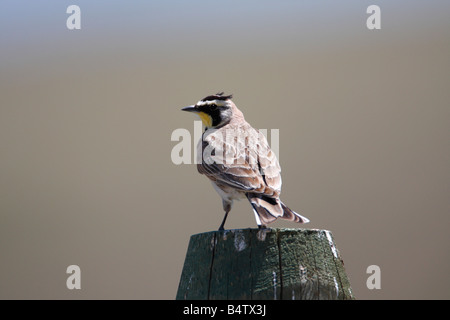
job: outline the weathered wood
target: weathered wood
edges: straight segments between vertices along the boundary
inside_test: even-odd
[[[288,299],[302,300],[309,299],[354,299],[348,278],[344,269],[343,262],[337,249],[330,231],[324,230],[302,229],[238,229],[231,230],[207,232],[191,236],[179,285],[176,299],[221,299],[225,300]]]

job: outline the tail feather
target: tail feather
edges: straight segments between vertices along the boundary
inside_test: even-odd
[[[269,210],[252,202],[250,202],[252,206],[257,224],[259,226],[263,225],[264,226],[276,220],[278,218],[271,214]]]
[[[271,198],[267,196],[262,196],[258,194],[247,194],[247,198],[252,206],[255,216],[258,225],[266,225],[274,221],[279,218],[299,223],[308,223],[309,219],[300,215],[289,208],[277,198]]]
[[[283,215],[281,218],[295,222],[300,223],[309,223],[310,221],[309,219],[301,215],[287,207],[284,203],[281,202],[281,205],[283,209]]]

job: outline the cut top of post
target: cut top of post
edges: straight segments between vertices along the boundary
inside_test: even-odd
[[[193,235],[190,240],[176,298],[181,299],[340,299],[353,299],[350,283],[344,269],[343,262],[330,231],[314,229],[286,229],[240,229],[208,232]]]

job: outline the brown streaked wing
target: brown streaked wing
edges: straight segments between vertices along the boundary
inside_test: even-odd
[[[279,192],[281,191],[282,180],[281,179],[281,169],[278,161],[274,152],[270,148],[265,137],[262,133],[259,133],[259,137],[260,144],[258,150],[258,161],[261,168],[261,173],[264,177],[267,186],[272,189]]]
[[[234,140],[232,144],[226,138],[226,132],[230,133],[230,127],[225,130],[216,130],[205,136],[202,142],[202,152],[206,148],[210,148],[212,157],[223,161],[216,161],[209,163],[202,157],[203,161],[197,165],[199,173],[203,174],[212,180],[220,182],[245,192],[267,193],[271,195],[276,191],[279,191],[281,187],[281,181],[279,164],[274,154],[270,149],[264,136],[247,124],[236,129],[242,131],[241,139]],[[226,159],[218,158],[226,149]],[[257,144],[255,144],[255,139],[259,139]]]

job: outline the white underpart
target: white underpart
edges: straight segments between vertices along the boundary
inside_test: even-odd
[[[217,186],[215,182],[211,182],[214,188],[219,195],[220,195],[222,199],[228,202],[232,202],[235,200],[240,200],[245,198],[245,194],[234,189],[230,188],[229,188],[228,192],[224,192],[221,188]]]

